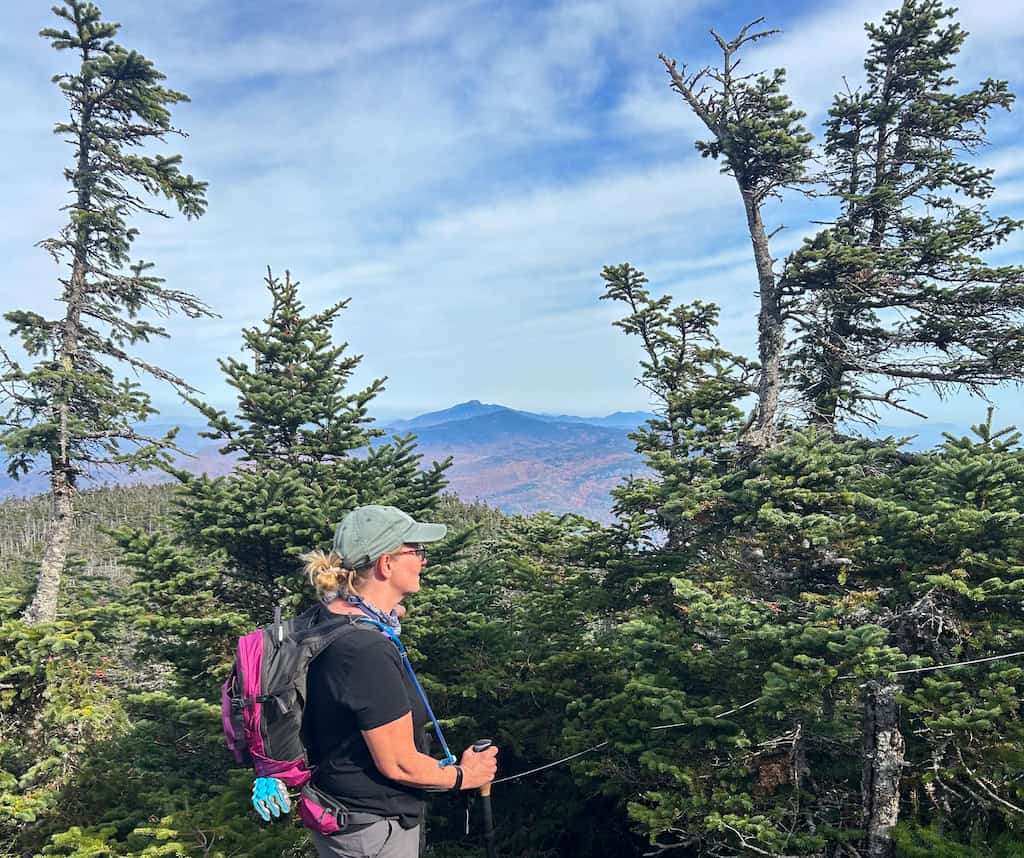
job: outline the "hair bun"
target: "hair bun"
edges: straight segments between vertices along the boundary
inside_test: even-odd
[[[340,557],[332,551],[329,554],[319,550],[314,550],[302,556],[309,581],[321,597],[326,593],[332,592],[336,593],[341,589],[339,585],[345,578],[345,571],[342,566]]]

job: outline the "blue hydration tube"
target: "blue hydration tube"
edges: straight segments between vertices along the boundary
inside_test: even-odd
[[[430,719],[445,756],[444,758],[438,761],[441,768],[455,764],[457,760],[450,750],[446,742],[441,729],[423,689],[416,676],[409,659],[407,650],[393,629],[378,621],[369,617],[358,617],[356,621],[370,624],[376,627],[393,641],[399,652],[406,671],[416,689]]]

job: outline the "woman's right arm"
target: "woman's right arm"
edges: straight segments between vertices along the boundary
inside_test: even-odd
[[[451,789],[456,782],[457,774],[453,765],[441,769],[436,758],[420,753],[415,747],[412,716],[411,712],[390,722],[362,732],[378,771],[387,778],[409,786],[424,788]],[[460,765],[463,771],[462,789],[475,789],[493,780],[496,773],[496,748],[492,747],[480,753],[468,749],[463,753]]]

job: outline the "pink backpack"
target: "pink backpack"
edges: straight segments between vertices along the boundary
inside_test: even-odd
[[[222,689],[222,721],[227,744],[238,763],[253,765],[257,777],[276,777],[291,787],[305,785],[311,775],[301,736],[302,714],[306,699],[306,678],[310,663],[337,638],[354,630],[357,618],[340,615],[328,622],[315,623],[321,608],[315,607],[296,617],[282,621],[280,608],[276,608],[274,622],[238,638],[236,661]]]

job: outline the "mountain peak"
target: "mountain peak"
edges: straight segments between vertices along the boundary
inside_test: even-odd
[[[457,404],[447,409],[419,415],[407,420],[393,421],[386,427],[393,431],[404,431],[415,430],[450,422],[468,419],[492,413],[510,411],[504,406],[493,404],[486,404],[476,399]]]

